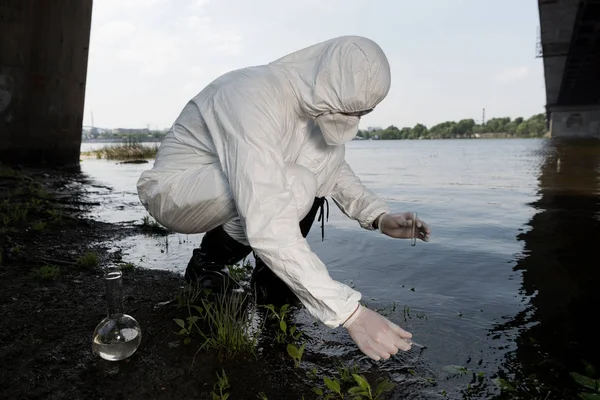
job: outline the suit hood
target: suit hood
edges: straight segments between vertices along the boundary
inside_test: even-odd
[[[323,114],[360,112],[374,108],[378,104],[387,96],[391,85],[391,76],[389,63],[382,49],[372,40],[358,36],[343,36],[319,43],[287,55],[269,64],[281,70],[289,80],[300,103],[300,108],[310,117],[314,119]]]

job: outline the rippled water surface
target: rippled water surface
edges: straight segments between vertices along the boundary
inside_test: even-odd
[[[442,398],[444,390],[450,398],[490,398],[499,392],[492,379],[500,376],[516,390],[504,393],[506,398],[570,398],[578,389],[567,373],[574,371],[586,373],[584,361],[593,364],[600,360],[594,325],[599,304],[600,194],[600,145],[595,142],[558,142],[550,140],[524,140],[357,141],[347,145],[347,160],[364,183],[387,200],[394,212],[414,211],[432,227],[431,241],[411,247],[409,241],[391,239],[375,232],[363,231],[357,223],[346,218],[330,200],[330,218],[326,224],[324,242],[317,221],[308,238],[313,249],[327,265],[333,277],[358,289],[369,306],[381,309],[392,320],[411,332],[415,341],[427,346],[426,351],[402,354],[375,367],[390,371],[396,380],[405,384],[407,398]],[[120,164],[105,160],[84,159],[81,169],[99,183],[93,190],[102,195],[102,205],[93,211],[97,217],[110,222],[139,221],[147,214],[138,200],[135,185],[138,176],[152,164]],[[125,259],[146,267],[182,271],[202,235],[172,235],[166,239],[141,236],[127,239]],[[313,326],[311,317],[300,311],[295,318],[314,339],[308,349],[325,355],[361,358],[345,332]]]

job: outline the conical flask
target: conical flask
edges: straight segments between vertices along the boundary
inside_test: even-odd
[[[117,361],[125,359],[131,356],[137,349],[141,341],[141,331],[139,323],[132,317],[124,313],[123,308],[122,271],[107,272],[104,278],[106,286],[107,316],[95,328],[92,338],[92,349],[94,353],[106,360],[113,361]]]

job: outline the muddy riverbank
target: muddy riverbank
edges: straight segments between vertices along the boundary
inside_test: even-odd
[[[53,171],[17,171],[3,167],[0,172],[0,244],[1,248],[0,279],[0,356],[2,367],[0,371],[0,398],[7,399],[120,399],[155,398],[200,399],[228,393],[230,399],[284,399],[317,398],[318,387],[325,394],[338,387],[344,392],[359,385],[351,374],[359,372],[371,383],[373,391],[385,376],[368,372],[368,365],[343,365],[342,359],[327,359],[307,351],[298,358],[302,367],[297,367],[286,346],[293,343],[296,349],[311,338],[300,339],[302,334],[280,336],[280,324],[268,322],[253,351],[230,356],[222,349],[197,350],[207,337],[194,332],[184,336],[174,319],[187,320],[189,307],[181,301],[184,283],[180,274],[148,269],[122,261],[121,251],[115,243],[127,236],[158,233],[155,227],[139,222],[113,224],[100,222],[89,217],[89,212],[100,200],[91,201],[87,194],[95,186],[84,174]],[[91,352],[91,335],[96,325],[106,314],[103,273],[107,268],[121,268],[124,272],[124,303],[126,312],[134,316],[142,326],[142,342],[136,353],[127,360],[117,363],[105,362]],[[217,384],[224,371],[229,385],[220,388]],[[381,398],[394,398],[392,384]],[[169,300],[178,300],[168,305],[156,306]],[[324,382],[324,376],[332,379],[328,386]]]

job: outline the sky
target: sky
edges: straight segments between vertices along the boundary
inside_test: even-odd
[[[264,64],[307,46],[342,35],[358,35],[368,37],[380,45],[389,59],[392,73],[392,87],[386,99],[370,114],[361,119],[361,128],[396,126],[401,128],[421,123],[429,127],[440,122],[470,118],[480,123],[484,107],[486,119],[497,117],[525,117],[544,112],[545,91],[542,61],[536,57],[536,43],[539,26],[537,2],[529,0],[304,0],[300,2],[288,0],[94,0],[85,104],[84,126],[92,125],[104,128],[137,128],[164,129],[171,126],[185,104],[215,78],[224,73],[235,69]]]

